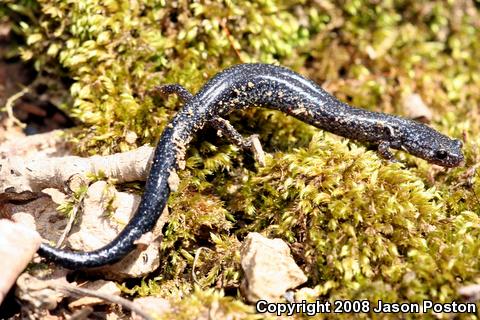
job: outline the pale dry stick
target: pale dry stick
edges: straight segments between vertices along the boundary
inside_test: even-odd
[[[140,307],[134,303],[124,298],[117,296],[100,292],[98,291],[76,287],[71,285],[50,285],[50,289],[59,290],[75,296],[81,297],[88,296],[95,297],[111,303],[114,303],[120,305],[133,312],[140,316],[146,320],[154,320],[154,318]]]
[[[24,95],[30,90],[30,86],[26,86],[20,91],[16,93],[8,98],[5,105],[2,109],[6,111],[8,116],[11,120],[22,128],[26,128],[26,125],[16,118],[13,113],[13,106],[16,101]]]
[[[83,201],[85,192],[84,194],[82,194],[79,200],[78,204],[74,205],[72,212],[69,217],[69,219],[65,228],[65,229],[60,237],[57,242],[56,247],[56,248],[60,248],[63,244],[66,238],[70,232],[73,226],[75,219]]]
[[[241,63],[245,63],[244,59],[242,59],[241,55],[238,49],[236,48],[234,39],[233,38],[227,26],[226,19],[224,18],[225,19],[220,19],[220,25],[223,29],[228,41],[235,52]]]
[[[200,254],[203,249],[207,250],[209,248],[203,247],[199,247],[196,251],[192,267],[192,277],[194,281],[197,285],[201,286],[201,285],[197,279],[195,273],[196,264],[199,258]]]

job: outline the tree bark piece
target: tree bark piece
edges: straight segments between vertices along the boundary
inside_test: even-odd
[[[154,148],[149,146],[143,146],[139,148],[128,152],[119,153],[108,156],[94,156],[87,158],[72,156],[52,158],[34,156],[25,158],[21,157],[9,157],[8,159],[0,160],[0,192],[7,190],[14,192],[31,191],[37,192],[47,188],[56,188],[61,190],[72,181],[78,179],[88,181],[87,175],[91,174],[98,175],[103,175],[108,178],[114,179],[119,183],[135,181],[145,181],[148,174],[150,159],[153,155]],[[75,183],[78,185],[82,183]]]

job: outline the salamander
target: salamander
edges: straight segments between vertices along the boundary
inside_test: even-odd
[[[212,77],[195,96],[179,85],[168,85],[163,87],[163,93],[174,93],[184,100],[184,106],[176,115],[163,132],[154,152],[154,157],[141,201],[135,214],[119,235],[106,246],[90,252],[74,252],[54,248],[44,243],[38,251],[40,255],[67,268],[76,269],[97,267],[117,262],[136,247],[135,242],[143,234],[152,230],[167,203],[172,187],[168,182],[171,174],[184,167],[184,157],[186,148],[194,135],[207,124],[223,123],[226,128],[224,117],[234,110],[243,109],[253,106],[259,106],[278,110],[316,127],[347,138],[377,145],[379,153],[384,158],[394,160],[390,148],[402,150],[435,164],[447,167],[454,167],[463,163],[462,144],[460,140],[450,138],[421,123],[394,115],[369,111],[353,107],[337,99],[314,82],[284,67],[258,63],[236,65],[225,70]],[[234,137],[240,137],[230,124],[230,130]]]

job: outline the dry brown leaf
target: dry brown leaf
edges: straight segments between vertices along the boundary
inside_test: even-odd
[[[429,123],[432,119],[432,112],[428,106],[424,102],[420,95],[414,93],[404,96],[402,100],[402,104],[404,111],[405,115],[409,118],[419,120],[419,121]]]
[[[37,278],[27,273],[24,273],[18,278],[17,283],[16,296],[20,299],[30,304],[34,309],[43,309],[52,310],[56,308],[58,304],[65,296],[65,294],[58,290],[54,289],[55,287],[69,283],[66,280],[66,270],[58,270],[45,278]]]

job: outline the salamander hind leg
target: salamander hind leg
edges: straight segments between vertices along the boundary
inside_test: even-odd
[[[247,138],[243,137],[229,122],[229,121],[219,117],[216,117],[208,122],[216,129],[219,136],[224,136],[230,141],[242,149],[248,151],[252,152],[256,160],[261,166],[265,166],[265,156],[264,152],[257,135],[252,135]]]
[[[191,93],[184,87],[179,84],[168,84],[164,85],[156,86],[152,91],[152,92],[157,93],[161,96],[166,97],[171,94],[175,94],[185,103],[187,103],[193,98],[193,94]]]

